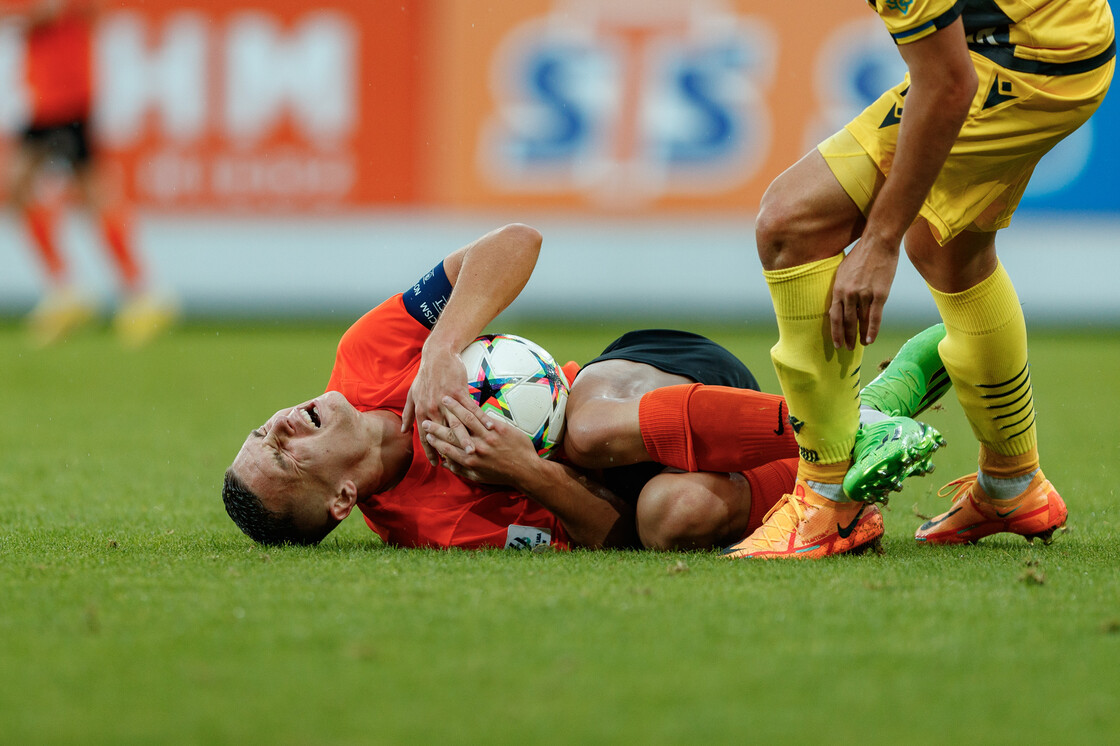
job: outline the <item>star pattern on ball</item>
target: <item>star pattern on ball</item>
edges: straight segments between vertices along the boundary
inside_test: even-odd
[[[491,369],[488,361],[484,359],[476,381],[469,383],[468,388],[470,394],[482,409],[496,410],[508,418],[510,417],[510,407],[505,396],[505,389],[510,388],[522,379],[518,377],[512,377],[500,378],[491,376]]]
[[[562,376],[559,368],[543,358],[535,352],[532,353],[540,367],[540,371],[526,380],[533,382],[540,382],[544,381],[548,383],[553,401],[557,400],[561,392],[567,391],[568,385]]]
[[[468,391],[481,410],[505,419],[528,436],[540,457],[548,457],[558,443],[552,431],[562,431],[563,408],[569,391],[569,385],[562,371],[546,351],[538,349],[534,343],[514,335],[484,335],[477,338],[468,348],[470,355],[464,354],[464,360],[468,365]],[[515,410],[521,413],[515,417]]]

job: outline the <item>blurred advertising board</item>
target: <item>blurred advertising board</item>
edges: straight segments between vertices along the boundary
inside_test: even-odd
[[[328,0],[314,3],[298,0],[117,0],[103,4],[94,33],[95,102],[94,121],[101,146],[123,170],[128,193],[140,204],[154,208],[309,211],[415,201],[417,197],[416,145],[418,130],[416,100],[422,87],[418,60],[421,25],[413,4],[372,0]],[[0,72],[5,90],[19,92],[19,37],[9,24],[0,36]],[[18,95],[0,104],[0,123],[12,130],[19,118]]]
[[[802,155],[847,112],[849,92],[831,84],[843,65],[868,65],[854,54],[874,17],[856,3],[818,3],[811,14],[775,3],[712,0],[696,2],[586,2],[582,0],[509,0],[489,4],[492,12],[477,14],[465,3],[446,2],[437,16],[440,64],[447,73],[439,79],[444,142],[450,144],[445,167],[453,177],[442,182],[441,198],[456,204],[485,207],[513,199],[522,204],[630,211],[677,209],[752,211],[771,178]]]
[[[878,17],[861,2],[817,2],[809,13],[802,6],[753,0],[700,0],[675,2],[567,0],[494,0],[481,13],[473,3],[445,2],[433,17],[439,35],[438,122],[443,128],[436,139],[447,147],[438,197],[443,201],[476,208],[503,204],[651,213],[688,209],[753,213],[767,185],[778,174],[900,80],[906,68]],[[1114,93],[1092,121],[1045,158],[1024,200],[1024,208],[1120,212],[1120,191],[1111,186],[1111,174],[1120,164],[1120,95]]]
[[[614,215],[700,213],[752,215],[768,182],[901,77],[905,68],[879,20],[860,0],[815,3],[811,13],[795,5],[744,0],[415,0],[391,2],[380,0],[116,0],[106,4],[95,34],[96,120],[103,145],[119,165],[129,194],[141,206],[162,210],[305,213],[413,206],[475,210],[507,208]],[[1120,164],[1120,101],[1115,93],[1093,120],[1043,161],[1023,207],[1120,213],[1120,194],[1108,179]],[[0,27],[0,130],[17,133],[21,120],[19,36],[9,24]]]

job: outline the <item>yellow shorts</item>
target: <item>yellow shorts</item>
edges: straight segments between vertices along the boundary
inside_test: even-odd
[[[1073,75],[1049,76],[1021,73],[999,67],[980,55],[972,54],[980,82],[967,119],[919,214],[931,224],[942,245],[965,229],[989,232],[1008,226],[1039,158],[1086,121],[1102,102],[1112,77],[1115,60],[1089,72]],[[891,167],[899,133],[899,121],[909,84],[909,77],[888,91],[840,131],[817,146],[834,174],[865,215]]]

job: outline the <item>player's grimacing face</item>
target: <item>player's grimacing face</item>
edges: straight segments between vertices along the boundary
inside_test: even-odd
[[[363,447],[356,436],[359,414],[339,392],[328,392],[320,397],[277,412],[247,437],[233,464],[234,471],[270,510],[283,510],[282,502],[289,501],[315,503],[317,498],[332,495],[340,479],[344,478],[347,468],[362,457]],[[300,512],[301,505],[289,504],[288,508]]]

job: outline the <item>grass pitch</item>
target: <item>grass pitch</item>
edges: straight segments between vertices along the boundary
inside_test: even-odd
[[[508,552],[408,551],[383,547],[355,516],[317,549],[261,549],[249,543],[224,516],[219,495],[220,477],[248,431],[277,409],[322,391],[342,326],[189,326],[139,351],[123,351],[107,333],[91,332],[50,350],[31,350],[17,325],[0,326],[0,511],[0,740],[6,743],[563,743],[836,742],[1114,742],[1120,726],[1120,560],[1115,373],[1120,367],[1120,332],[1034,331],[1031,351],[1044,466],[1071,506],[1069,530],[1049,548],[999,536],[964,549],[915,546],[916,511],[931,515],[946,504],[934,494],[943,482],[975,469],[975,446],[954,398],[925,417],[949,438],[933,476],[911,480],[886,511],[886,554],[799,563],[728,562],[713,554],[602,552],[533,555]],[[562,329],[521,323],[501,328],[536,339],[562,358],[588,359],[624,329],[618,325]],[[767,358],[773,330],[694,326],[739,353],[768,390],[778,390]],[[887,336],[867,352],[865,376],[906,337]]]

